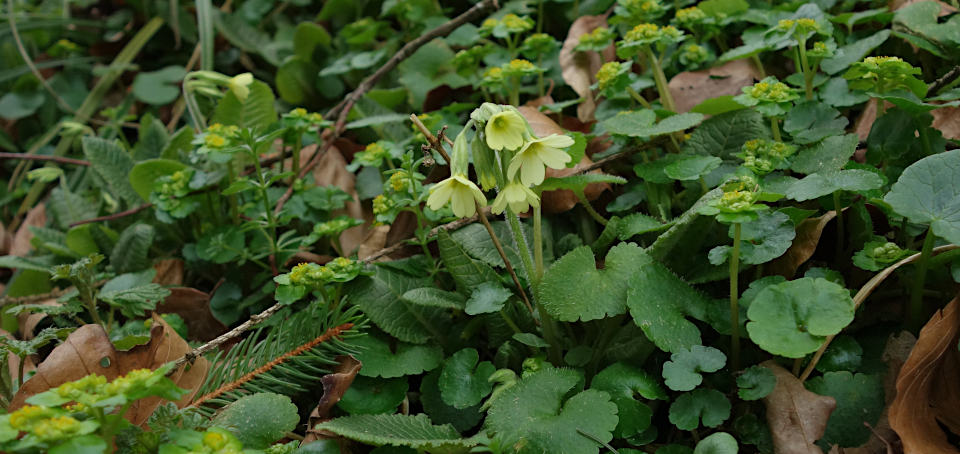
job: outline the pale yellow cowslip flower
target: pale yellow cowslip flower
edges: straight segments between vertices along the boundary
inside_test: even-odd
[[[450,177],[438,183],[430,189],[430,194],[426,204],[433,210],[439,210],[450,201],[454,216],[461,217],[469,217],[476,213],[476,204],[486,206],[486,198],[479,188],[463,174],[455,174]]]
[[[502,214],[508,205],[513,213],[522,213],[527,211],[532,206],[537,208],[540,204],[539,197],[530,189],[525,185],[516,181],[507,184],[499,193],[491,206],[491,211],[495,214]]]
[[[546,137],[531,140],[524,144],[520,151],[512,158],[508,168],[508,178],[513,178],[520,171],[520,180],[524,185],[533,186],[542,183],[545,177],[545,166],[555,169],[563,169],[572,157],[562,149],[573,145],[574,141],[570,136],[552,134]]]
[[[524,145],[524,135],[527,131],[527,126],[525,120],[516,112],[512,110],[506,110],[493,115],[487,122],[484,131],[487,144],[491,149],[499,151],[504,149],[511,150],[517,149]]]
[[[231,78],[228,83],[229,88],[240,101],[244,101],[250,93],[249,85],[253,84],[254,79],[251,73],[243,73]]]

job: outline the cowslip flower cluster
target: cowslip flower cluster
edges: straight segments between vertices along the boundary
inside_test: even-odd
[[[764,139],[755,139],[746,142],[742,147],[738,157],[744,160],[744,166],[759,175],[764,175],[778,169],[786,169],[789,165],[788,158],[796,152],[796,147],[779,141],[772,141]]]

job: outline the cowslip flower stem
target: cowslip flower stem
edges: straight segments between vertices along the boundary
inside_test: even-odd
[[[668,87],[668,83],[659,60],[650,47],[651,46],[644,46],[643,52],[650,64],[656,85],[661,98],[660,99],[661,103],[665,109],[676,112],[674,101]]]
[[[741,223],[734,223],[734,234],[732,251],[730,259],[729,275],[730,287],[731,335],[731,365],[733,371],[739,371],[740,367],[739,357],[740,349],[739,326],[739,306],[738,302],[739,294],[738,279],[741,236]]]
[[[779,119],[775,116],[770,118],[771,124],[771,130],[773,135],[773,139],[778,142],[782,142],[779,126]]]

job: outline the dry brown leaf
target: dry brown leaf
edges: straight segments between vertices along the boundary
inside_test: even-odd
[[[562,69],[562,78],[583,100],[577,107],[578,118],[584,122],[593,121],[596,104],[591,87],[596,81],[595,75],[604,62],[604,56],[594,51],[578,52],[573,49],[579,44],[580,36],[590,32],[599,27],[607,27],[606,15],[598,16],[581,16],[572,23],[559,54],[559,63]]]
[[[891,11],[895,11],[916,2],[921,1],[929,1],[927,0],[889,0],[889,7]],[[937,16],[944,16],[958,11],[957,8],[946,3],[941,1],[936,1],[940,6],[940,11]]]
[[[116,351],[103,327],[98,324],[90,324],[82,326],[69,335],[63,343],[55,348],[37,368],[36,374],[24,383],[14,396],[8,409],[12,411],[24,405],[26,398],[68,382],[77,380],[89,374],[98,374],[112,380],[135,369],[146,368],[154,369],[170,361],[176,360],[192,349],[171,327],[155,315],[150,342],[125,351]],[[190,402],[205,377],[210,365],[206,359],[198,358],[192,366],[184,365],[169,377],[178,385],[189,391],[177,404],[181,408]],[[161,402],[158,397],[137,401],[124,416],[135,425],[141,425]]]
[[[301,446],[325,437],[322,432],[313,430],[316,425],[330,419],[330,410],[339,402],[343,395],[349,388],[363,364],[352,356],[341,355],[336,358],[339,363],[332,373],[325,375],[321,378],[323,394],[317,406],[311,413],[309,417],[307,431]]]
[[[40,204],[29,210],[24,220],[13,237],[9,250],[9,255],[24,257],[29,253],[32,247],[30,242],[33,237],[33,233],[31,232],[29,227],[42,227],[47,223],[47,218],[44,205]]]
[[[918,340],[897,378],[897,395],[889,410],[890,423],[902,440],[905,454],[956,454],[960,451],[947,440],[947,436],[937,421],[952,426],[960,411],[960,402],[945,400],[958,395],[960,384],[955,375],[949,377],[945,374],[957,373],[958,365],[957,341],[960,330],[960,298],[955,298],[942,310],[936,313],[921,330]]]
[[[763,399],[766,409],[766,419],[773,438],[774,449],[777,454],[822,454],[821,449],[814,443],[823,436],[830,415],[837,405],[835,399],[828,396],[822,396],[807,390],[795,376],[770,359],[760,365],[771,370],[777,378],[777,384],[773,391]]]
[[[797,226],[795,239],[792,244],[784,254],[767,265],[769,273],[782,275],[788,279],[792,279],[798,268],[815,254],[824,227],[837,216],[835,211],[830,211],[819,217],[806,219]]]
[[[2,223],[0,223],[0,255],[4,255],[8,254],[12,241],[12,236],[6,229],[5,225]]]
[[[46,318],[48,314],[32,312],[23,312],[17,316],[18,320],[18,331],[24,340],[29,340],[34,338],[36,329],[42,320]],[[53,306],[57,306],[62,305],[55,298],[51,298],[34,303],[33,304]]]
[[[949,139],[960,139],[960,108],[952,107],[946,107],[930,111],[934,118],[932,125],[936,129],[940,130],[944,138]]]
[[[314,181],[321,186],[336,186],[351,196],[351,200],[347,201],[343,210],[337,211],[334,215],[346,215],[356,219],[366,220],[365,224],[353,227],[341,233],[339,239],[343,255],[349,256],[356,250],[366,237],[372,215],[367,216],[355,190],[356,176],[346,169],[347,161],[336,147],[330,147],[321,158],[313,170]],[[306,161],[316,149],[315,145],[302,159]]]
[[[209,303],[211,296],[207,293],[196,289],[185,287],[175,287],[169,289],[171,293],[165,300],[156,307],[156,312],[162,314],[173,313],[178,315],[186,322],[190,338],[202,341],[212,340],[227,330],[226,326],[216,319],[210,310]]]
[[[543,137],[553,134],[563,134],[564,130],[546,115],[531,107],[522,106],[517,108],[530,125],[535,134],[539,137]],[[560,213],[572,209],[579,200],[571,190],[555,190],[542,193],[542,205],[544,213]],[[577,166],[561,169],[546,168],[546,178],[568,176],[578,171],[577,169],[587,167],[594,162],[585,155]],[[586,186],[585,193],[588,200],[595,200],[603,191],[610,190],[610,185],[606,183],[594,183]],[[590,173],[601,173],[599,169]]]
[[[746,58],[729,62],[719,66],[703,70],[679,73],[669,81],[668,87],[674,99],[675,105],[678,113],[683,113],[688,111],[705,100],[726,95],[736,95],[742,93],[741,88],[752,84],[761,78],[752,62]]]
[[[367,236],[357,250],[358,260],[364,260],[385,247],[390,228],[389,224],[372,227]]]
[[[170,286],[183,286],[184,260],[172,258],[174,259],[167,259],[159,260],[153,265],[156,272],[153,282],[161,285]]]

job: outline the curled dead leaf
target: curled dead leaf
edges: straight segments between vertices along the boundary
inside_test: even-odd
[[[333,215],[346,215],[356,219],[365,220],[365,224],[349,228],[341,233],[339,239],[343,255],[350,256],[362,243],[367,234],[372,213],[366,212],[360,202],[355,188],[356,176],[346,168],[347,162],[343,155],[337,147],[330,147],[320,159],[318,163],[314,168],[312,173],[315,183],[320,186],[336,186],[352,197],[345,204],[345,208]],[[317,151],[316,146],[304,147],[301,158],[304,163]]]
[[[932,126],[940,131],[945,139],[960,139],[960,108],[952,107],[947,107],[934,110],[930,112],[934,118]]]
[[[960,405],[957,400],[960,395],[960,382],[956,379],[960,371],[960,355],[956,349],[960,335],[960,297],[953,300],[943,309],[935,314],[921,330],[917,342],[899,373],[896,385],[897,395],[889,409],[890,424],[903,441],[904,454],[958,454],[960,450],[949,442],[946,434],[940,424],[956,432],[960,427]]]
[[[9,248],[9,255],[24,257],[29,253],[32,247],[31,242],[34,234],[30,231],[30,227],[43,227],[47,221],[47,217],[44,205],[40,204],[29,210],[23,222],[14,235]]]
[[[767,265],[769,272],[783,276],[788,279],[792,279],[798,268],[814,255],[824,228],[836,215],[836,211],[830,211],[819,217],[806,219],[797,226],[795,240],[785,253]]]
[[[561,75],[564,80],[583,100],[577,107],[577,116],[580,120],[585,122],[593,120],[596,104],[591,87],[596,81],[595,75],[605,61],[604,56],[595,51],[579,52],[573,49],[578,45],[581,36],[599,27],[607,27],[606,15],[598,16],[581,16],[572,23],[567,36],[562,45],[559,55],[559,61],[562,71]]]
[[[673,77],[668,83],[668,87],[674,99],[675,105],[678,113],[683,113],[688,111],[705,100],[726,95],[736,95],[741,93],[741,88],[753,84],[755,80],[761,79],[760,75],[752,62],[746,59],[739,59],[705,70],[682,72]]]
[[[156,312],[162,314],[172,313],[178,315],[186,322],[190,338],[202,341],[209,341],[226,331],[227,327],[215,318],[210,309],[209,304],[211,296],[207,293],[196,289],[185,287],[175,287],[169,289],[171,293],[164,301],[156,307]]]
[[[777,383],[773,391],[763,399],[766,409],[766,419],[773,438],[774,449],[777,454],[822,454],[821,450],[815,443],[824,433],[829,418],[836,406],[835,398],[822,396],[807,390],[795,376],[770,359],[760,365],[771,370],[777,378]]]
[[[336,358],[339,363],[331,374],[324,375],[321,379],[323,394],[317,406],[313,410],[309,416],[307,430],[302,445],[327,437],[321,432],[313,429],[316,425],[330,419],[330,411],[339,401],[351,385],[362,366],[361,362],[352,356],[341,355]]]
[[[179,286],[183,285],[184,262],[182,259],[167,259],[159,260],[153,265],[156,272],[153,282],[162,285],[175,286]]]
[[[364,260],[385,247],[387,239],[387,237],[391,227],[388,225],[381,225],[371,228],[362,244],[358,248],[357,252],[359,260]]]
[[[103,327],[98,324],[90,324],[82,326],[68,336],[64,342],[55,348],[45,360],[38,365],[36,374],[24,383],[14,396],[9,407],[10,412],[22,407],[28,397],[91,374],[98,374],[112,380],[136,369],[146,368],[154,369],[170,361],[176,360],[191,350],[190,346],[168,325],[160,317],[154,316],[150,342],[125,351],[116,351]],[[184,365],[169,376],[180,387],[190,391],[176,403],[181,408],[190,402],[206,375],[210,365],[206,359],[200,357],[191,365]],[[124,416],[135,425],[142,425],[161,401],[158,397],[136,401]]]

